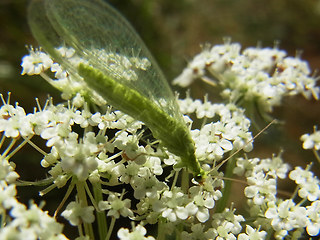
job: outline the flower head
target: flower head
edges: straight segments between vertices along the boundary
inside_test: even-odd
[[[83,222],[87,223],[91,223],[93,222],[95,218],[93,213],[94,207],[92,206],[87,206],[85,207],[80,204],[82,203],[75,202],[73,201],[68,204],[66,208],[61,214],[61,215],[69,221],[71,225],[76,226],[82,223]]]
[[[117,236],[118,236],[120,240],[154,240],[156,239],[151,236],[145,237],[145,236],[147,232],[145,228],[141,225],[137,225],[139,226],[134,227],[132,231],[130,233],[128,229],[124,228],[119,229]]]

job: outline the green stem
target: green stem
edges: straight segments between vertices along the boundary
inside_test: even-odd
[[[109,229],[106,237],[105,240],[109,240],[111,236],[113,230],[116,220],[116,218],[114,217],[112,217]]]
[[[99,239],[106,239],[108,228],[105,211],[100,211],[97,209],[96,213],[98,228],[99,235]],[[93,192],[95,201],[98,203],[103,200],[102,190],[100,182],[95,184],[93,184]]]
[[[76,185],[77,193],[78,198],[80,203],[82,207],[87,207],[88,205],[87,197],[86,195],[85,186],[84,182],[80,181],[77,181]],[[85,232],[86,235],[90,237],[89,238],[90,240],[94,240],[94,234],[92,226],[92,224],[84,222],[83,223],[83,224]]]
[[[175,187],[178,179],[179,173],[180,172],[175,172],[171,187],[171,190]]]
[[[7,156],[7,155],[13,147],[17,141],[17,139],[15,138],[13,138],[10,143],[7,147],[5,151],[1,154],[3,158],[4,157]]]
[[[1,228],[5,227],[6,223],[7,216],[5,211],[4,210],[0,216],[1,223],[0,228]]]
[[[29,140],[33,137],[32,136],[28,138],[24,138],[23,136],[24,140],[24,141],[19,144],[11,153],[6,156],[7,161],[8,160],[12,158],[11,157],[17,153],[24,145],[28,143],[28,141],[32,142]],[[44,156],[47,154],[43,151],[40,153],[45,153]],[[37,145],[36,148],[38,151]],[[33,144],[32,146],[34,146]]]
[[[54,219],[58,213],[62,207],[63,207],[65,202],[66,202],[75,186],[74,179],[72,178],[71,182],[64,197],[57,208],[54,214]],[[54,184],[52,184],[49,188],[51,187],[52,189],[57,186]],[[41,191],[40,194],[40,196],[44,195],[46,192]],[[48,188],[44,190],[48,192]]]
[[[184,169],[182,169],[181,184],[181,188],[184,193],[187,193],[189,188],[189,175],[188,171],[187,171]]]
[[[182,240],[181,235],[181,234],[183,230],[183,225],[179,224],[175,229],[175,240]]]
[[[313,152],[318,162],[320,163],[320,157],[317,151],[315,150],[313,150]]]
[[[165,240],[165,236],[166,236],[165,232],[166,232],[163,228],[163,220],[161,219],[159,219],[158,224],[158,229],[157,238],[155,239],[160,240]]]

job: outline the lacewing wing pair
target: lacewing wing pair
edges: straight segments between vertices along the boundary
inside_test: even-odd
[[[42,47],[74,77],[84,80],[88,86],[105,98],[109,104],[138,120],[144,122],[151,130],[155,138],[160,140],[167,149],[181,158],[180,167],[185,167],[196,176],[204,177],[205,174],[195,156],[195,147],[188,128],[184,121],[173,93],[160,69],[145,45],[128,21],[113,8],[101,0],[33,0],[29,6],[28,19],[32,33]],[[81,61],[75,63],[62,56],[57,49],[62,46],[73,49]]]

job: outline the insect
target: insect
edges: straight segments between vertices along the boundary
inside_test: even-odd
[[[32,33],[42,47],[58,62],[67,69],[70,74],[84,80],[90,88],[94,90],[107,100],[109,104],[140,121],[144,122],[151,130],[155,138],[160,140],[162,145],[182,159],[177,166],[187,168],[196,176],[204,177],[205,174],[195,156],[195,149],[193,140],[180,112],[175,96],[156,62],[141,39],[126,19],[110,6],[101,0],[33,0],[29,6],[28,19]],[[57,49],[61,46],[74,49],[75,53],[82,59],[77,65],[63,58]]]

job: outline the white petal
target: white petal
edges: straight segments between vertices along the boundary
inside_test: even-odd
[[[175,211],[177,216],[181,219],[183,220],[187,218],[188,216],[188,210],[186,208],[182,207],[177,207]]]
[[[209,213],[208,209],[204,208],[202,210],[197,212],[196,216],[199,221],[203,223],[204,222],[206,222],[209,218]]]

